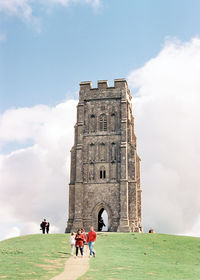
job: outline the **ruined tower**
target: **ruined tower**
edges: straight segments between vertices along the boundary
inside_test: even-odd
[[[74,145],[71,150],[71,169],[69,189],[69,214],[66,232],[74,231],[83,226],[87,231],[92,224],[97,231],[98,229],[98,220],[104,210],[106,210],[108,217],[108,231],[113,231],[126,232],[132,230],[133,225],[136,231],[138,230],[138,223],[141,223],[141,199],[140,176],[140,159],[137,153],[136,146],[136,137],[134,133],[134,118],[132,114],[131,94],[125,79],[115,79],[113,88],[108,86],[108,81],[104,80],[98,81],[98,88],[92,88],[92,82],[80,82],[79,102],[77,106],[77,121],[75,127],[75,132]]]

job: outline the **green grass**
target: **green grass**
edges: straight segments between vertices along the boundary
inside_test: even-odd
[[[79,278],[82,280],[112,280],[116,279],[131,280],[187,280],[200,280],[200,238],[159,234],[144,234],[122,233],[105,233],[99,235],[95,247],[97,253],[97,257],[90,260],[90,269],[85,275]],[[63,234],[56,234],[44,235],[29,235],[10,239],[0,242],[0,279],[13,280],[18,280],[22,279],[27,280],[37,280],[50,279],[63,271],[64,264],[69,256],[69,235]]]
[[[99,235],[95,247],[97,253],[97,257],[90,260],[90,269],[85,275],[79,278],[82,280],[106,280],[121,279],[126,280],[130,279],[139,280],[155,280],[200,280],[200,238],[159,234],[132,234],[134,233],[111,234],[107,233]]]
[[[32,279],[37,280],[50,279],[54,276],[62,272],[67,258],[69,257],[69,235],[63,234],[56,234],[44,235],[29,235],[10,239],[0,242],[0,279],[12,280],[16,280],[25,279],[25,280]]]

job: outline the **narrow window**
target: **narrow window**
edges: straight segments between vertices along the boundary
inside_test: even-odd
[[[99,146],[99,155],[100,161],[105,161],[106,157],[106,145],[103,143],[102,142]]]
[[[105,167],[101,167],[100,170],[100,179],[105,179],[106,177],[106,172]]]
[[[92,142],[89,146],[89,159],[90,161],[94,161],[95,159],[95,146]]]
[[[100,115],[99,124],[100,131],[103,131],[103,117],[101,116]]]
[[[94,165],[92,162],[89,166],[89,180],[94,180]]]
[[[116,161],[116,147],[115,143],[112,143],[111,146],[111,161]]]
[[[111,121],[110,128],[113,133],[116,129],[116,118],[115,113],[112,113],[111,116]]]
[[[99,127],[100,131],[107,131],[107,118],[105,114],[104,114],[100,116],[99,121]]]
[[[95,132],[96,129],[95,124],[95,116],[93,113],[90,117],[90,132]]]
[[[110,177],[112,180],[116,179],[116,163],[111,163],[110,173],[111,171]]]
[[[106,116],[104,117],[103,130],[106,131],[107,131],[107,121]]]

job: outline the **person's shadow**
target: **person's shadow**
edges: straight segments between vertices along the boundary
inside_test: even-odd
[[[66,255],[70,255],[70,253],[64,252],[58,252],[59,254]],[[66,258],[64,256],[60,256],[59,258]]]

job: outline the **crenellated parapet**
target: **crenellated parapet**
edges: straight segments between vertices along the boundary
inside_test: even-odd
[[[98,80],[97,83],[97,87],[92,87],[92,81],[84,81],[80,83],[80,87],[79,98],[80,102],[83,102],[84,100],[97,98],[119,98],[123,97],[125,101],[127,98],[130,102],[131,100],[131,95],[129,90],[128,87],[126,79],[115,79],[114,82],[114,86],[110,87],[109,88],[108,80]]]
[[[114,87],[109,87],[108,80],[98,80],[97,83],[97,88],[92,88],[92,81],[84,81],[80,82],[80,90],[91,90],[89,89],[96,90],[108,89],[111,88],[109,89],[123,88],[127,89],[127,83],[126,79],[114,79]]]

